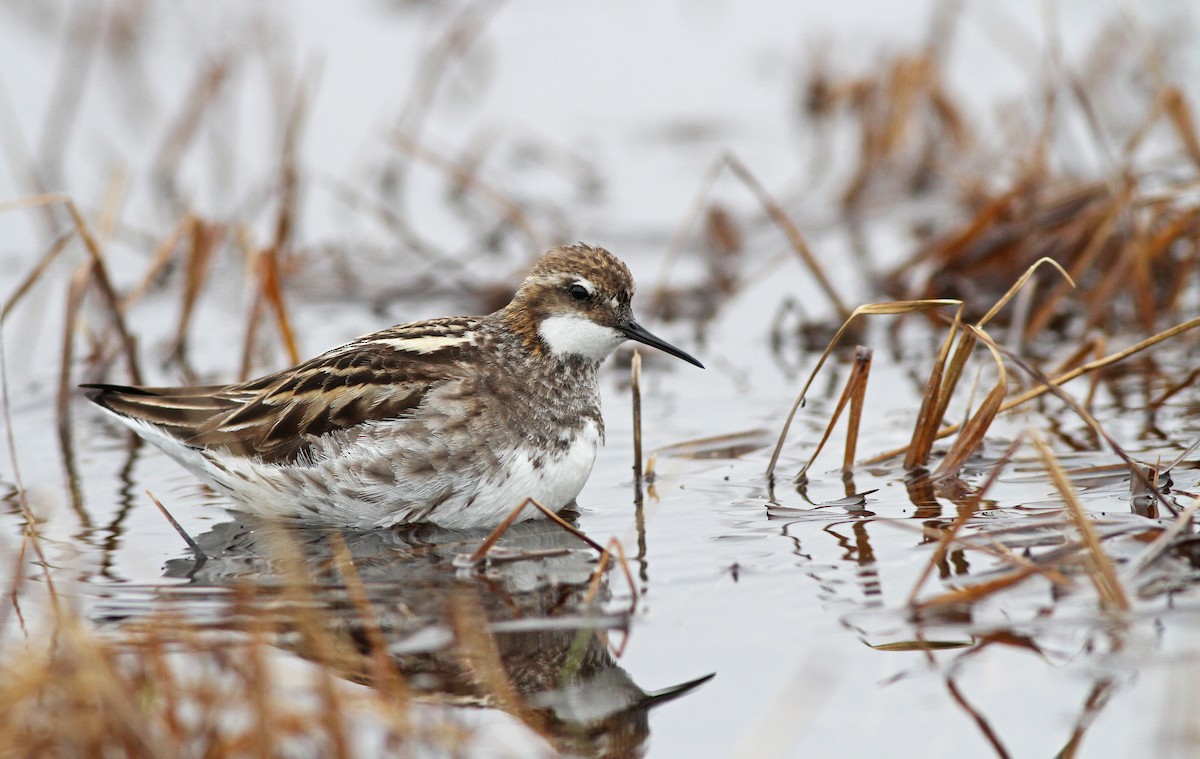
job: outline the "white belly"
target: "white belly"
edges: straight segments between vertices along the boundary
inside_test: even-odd
[[[534,464],[534,457],[526,450],[518,449],[505,461],[504,474],[481,482],[475,498],[469,504],[456,499],[435,510],[428,519],[435,524],[457,528],[497,524],[527,499],[532,498],[553,511],[557,511],[573,502],[583,488],[593,468],[600,436],[595,423],[587,422],[567,449],[557,457],[550,456],[540,468]],[[539,517],[542,513],[531,504],[522,511],[519,520]]]

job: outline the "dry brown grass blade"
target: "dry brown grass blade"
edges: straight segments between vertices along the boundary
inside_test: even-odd
[[[1200,316],[1162,331],[1125,349],[1079,366],[1052,379],[1047,378],[1045,382],[1005,401],[999,409],[999,413],[1004,413],[1048,392],[1052,393],[1071,380],[1117,363],[1158,344],[1200,327]],[[907,446],[882,453],[870,459],[865,463],[877,463],[905,453]],[[946,437],[959,431],[963,425],[956,423],[942,428],[937,434],[938,439]],[[998,347],[1003,354],[1020,362],[1023,367],[1029,367],[1010,351]],[[1034,372],[1033,368],[1028,368],[1028,372]]]
[[[375,610],[354,564],[353,558],[341,533],[336,532],[330,535],[334,564],[341,578],[365,633],[369,648],[371,672],[371,685],[384,694],[386,703],[393,707],[393,716],[402,728],[407,728],[408,711],[411,701],[411,693],[401,673],[394,664],[388,649],[388,643]]]
[[[92,262],[94,268],[93,277],[103,300],[108,309],[111,320],[119,335],[132,384],[141,384],[141,375],[135,342],[126,326],[121,302],[111,283],[100,246],[83,216],[70,196],[65,194],[50,194],[29,197],[0,204],[0,212],[14,209],[56,205],[60,204],[66,208]],[[6,316],[15,302],[11,299],[6,304],[2,315]],[[44,269],[35,268],[32,278],[36,279]],[[53,246],[50,258],[58,255]],[[24,290],[19,290],[17,294],[23,294]]]
[[[804,464],[794,479],[797,483],[804,481],[807,473],[824,447],[846,406],[851,405],[851,414],[848,427],[843,467],[844,471],[849,471],[852,467],[861,416],[862,404],[871,365],[872,351],[864,346],[857,346],[851,371],[822,437],[808,461]]]
[[[260,284],[265,302],[271,306],[289,359],[292,364],[299,363],[301,357],[288,314],[282,288],[278,248],[272,247],[263,251],[259,259],[260,271]]]
[[[1191,161],[1200,169],[1200,140],[1197,135],[1194,118],[1183,94],[1177,87],[1170,86],[1165,88],[1162,94],[1165,111],[1181,140]]]
[[[190,224],[188,230],[189,243],[185,263],[183,293],[180,312],[171,352],[176,359],[186,365],[186,343],[188,331],[195,305],[206,282],[209,269],[220,235],[219,226],[207,224],[194,215],[189,215]]]
[[[560,527],[581,540],[602,554],[605,548],[533,498],[526,498],[517,508],[513,509],[470,556],[466,561],[472,566],[477,566],[485,559],[489,551],[518,518],[523,510],[531,505],[537,508]]]
[[[255,290],[250,309],[246,318],[239,372],[239,381],[248,380],[253,370],[255,350],[257,346],[260,323],[265,305],[263,288],[259,285]],[[247,231],[241,228],[236,235],[237,242],[242,253],[248,263],[261,279],[261,268],[263,264],[259,260],[263,253],[250,242]]]
[[[70,231],[59,236],[30,272],[7,299],[0,314],[0,324],[4,323],[14,307],[20,302],[74,237],[75,231]]]
[[[32,547],[42,570],[56,623],[60,620],[62,611],[56,586],[51,571],[51,566],[43,550],[37,522],[32,512],[20,467],[12,417],[7,370],[7,359],[3,335],[2,322],[0,322],[0,416],[3,420],[4,434],[8,449],[13,481],[16,491],[16,503],[24,523],[24,537]]]
[[[631,365],[631,384],[633,427],[633,437],[634,459],[633,466],[635,493],[638,500],[642,497],[641,492],[643,477],[643,463],[641,401],[641,356],[638,350],[634,349]]]
[[[1114,230],[1122,216],[1127,210],[1131,199],[1137,188],[1137,183],[1132,179],[1127,179],[1103,210],[1101,219],[1096,223],[1085,247],[1071,262],[1068,281],[1059,283],[1052,287],[1039,306],[1032,314],[1026,326],[1024,337],[1028,340],[1033,339],[1045,329],[1058,311],[1059,304],[1080,277],[1093,266],[1100,254],[1112,240]]]
[[[974,334],[971,330],[961,329],[958,344],[942,382],[932,429],[937,430],[943,421],[950,402],[976,341]],[[1074,283],[1064,269],[1055,261],[1049,258],[1043,257],[1028,267],[1009,289],[976,323],[976,327],[982,328],[1014,298],[1042,265],[1049,265],[1058,270],[1073,287]],[[1002,363],[996,355],[997,362],[1003,372]]]
[[[844,321],[849,321],[853,315],[835,289],[809,247],[802,233],[783,209],[770,195],[766,189],[741,161],[731,154],[725,154],[724,160],[731,170],[757,198],[770,218],[776,223],[785,234],[793,250],[798,254],[817,282],[822,291],[836,310],[839,317]]]
[[[94,271],[94,266],[90,260],[80,265],[72,277],[69,285],[63,322],[64,329],[60,352],[59,379],[56,402],[56,423],[60,450],[67,481],[67,491],[70,504],[85,529],[91,529],[92,521],[84,506],[75,461],[71,412],[75,388],[72,376],[74,360],[75,333],[78,326],[79,309]]]
[[[1178,511],[1159,489],[1157,485],[1148,478],[1143,469],[1116,441],[1103,427],[1091,413],[1044,374],[1007,349],[997,346],[998,350],[1023,371],[1027,373],[1074,411],[1088,426],[1098,438],[1104,440],[1115,454],[1124,462],[1129,469],[1132,477],[1138,479],[1143,487],[1153,494],[1156,500],[1177,516]]]
[[[198,566],[204,563],[208,558],[206,554],[195,541],[178,522],[169,511],[151,491],[147,489],[145,492],[155,506],[176,532],[184,541],[192,551]]]
[[[588,584],[588,589],[582,604],[583,608],[589,608],[597,596],[602,580],[614,553],[617,558],[617,563],[622,569],[635,606],[639,595],[633,575],[629,567],[625,552],[621,541],[613,536],[609,541],[599,558],[596,570],[592,574]]]
[[[1130,608],[1128,599],[1109,558],[1104,552],[1099,539],[1066,473],[1051,449],[1035,431],[1031,431],[1030,437],[1065,504],[1068,512],[1073,519],[1089,554],[1089,576],[1098,593],[1102,608],[1107,612],[1126,611]]]
[[[801,406],[808,390],[823,365],[855,318],[860,315],[896,315],[922,312],[948,306],[962,307],[962,301],[950,299],[929,299],[925,300],[903,301],[867,304],[856,308],[844,322],[826,347],[797,397],[784,423],[766,471],[766,478],[772,479],[783,446],[795,415]]]
[[[1196,224],[1200,217],[1200,210],[1191,209],[1183,213],[1171,214],[1165,209],[1155,220],[1167,219],[1156,231],[1141,234],[1122,251],[1121,260],[1110,267],[1104,278],[1091,289],[1091,306],[1085,326],[1089,328],[1101,325],[1111,314],[1111,307],[1119,290],[1124,288],[1131,289],[1144,330],[1152,333],[1156,318],[1167,313],[1174,304],[1174,299],[1163,300],[1156,291],[1151,265],[1162,258],[1173,245],[1180,242],[1188,243],[1195,234]]]
[[[1128,577],[1132,577],[1143,571],[1158,560],[1160,556],[1170,549],[1178,536],[1192,529],[1194,516],[1200,508],[1200,497],[1196,497],[1188,506],[1183,508],[1168,527],[1164,530],[1136,557],[1126,566],[1123,573]]]
[[[1011,587],[1033,575],[1042,573],[1039,567],[1033,566],[1022,566],[991,580],[970,585],[966,587],[947,592],[911,605],[912,613],[918,618],[927,612],[948,606],[959,606],[968,607],[978,601],[1001,590]]]
[[[997,369],[997,381],[977,410],[967,422],[951,448],[944,457],[932,476],[937,479],[957,476],[962,467],[983,442],[987,430],[997,415],[1007,393],[1008,384],[1007,372],[1000,354],[991,340],[985,340],[985,344],[991,353]],[[967,325],[964,334],[969,332],[973,337],[979,335],[986,337],[986,333],[981,329]]]
[[[122,302],[122,309],[126,314],[132,306],[144,297],[171,259],[177,245],[185,233],[191,230],[196,218],[194,214],[189,212],[182,215],[179,221],[155,248],[151,258],[151,262],[141,280],[124,298]]]
[[[453,589],[448,609],[449,622],[455,638],[455,652],[477,687],[493,701],[496,707],[514,716],[548,740],[549,736],[543,716],[527,704],[510,679],[493,636],[489,631],[489,621],[480,599],[478,589],[461,583]]]
[[[931,369],[930,377],[926,384],[918,412],[913,434],[905,457],[904,468],[910,470],[923,466],[927,462],[935,441],[940,422],[937,414],[943,387],[943,378],[950,349],[959,331],[962,308],[961,304],[955,314],[953,322],[944,339]]]
[[[958,504],[959,512],[951,526],[943,533],[938,545],[909,594],[907,604],[910,608],[915,606],[918,594],[938,565],[944,561],[950,550],[950,546],[957,538],[962,529],[971,518],[987,493],[998,479],[1013,456],[1024,441],[1024,434],[1018,436],[1004,453],[992,466],[985,480],[965,502]]]
[[[866,389],[869,377],[873,353],[869,348],[856,349],[854,368],[853,372],[858,374],[860,378],[854,385],[854,390],[850,398],[850,410],[848,420],[847,433],[843,459],[843,472],[848,473],[853,467],[856,456],[858,440],[865,400]]]
[[[73,200],[68,196],[61,196],[64,203],[88,252],[92,259],[94,267],[94,278],[113,324],[116,329],[122,345],[131,382],[135,385],[143,384],[135,342],[125,323],[120,299],[111,283],[99,244]]]
[[[506,221],[522,232],[527,237],[534,248],[544,251],[551,243],[550,238],[535,227],[524,207],[490,184],[479,177],[475,171],[466,169],[422,145],[406,134],[396,134],[391,138],[394,145],[409,155],[422,161],[452,178],[456,186],[461,188],[464,192],[473,192],[500,209]]]

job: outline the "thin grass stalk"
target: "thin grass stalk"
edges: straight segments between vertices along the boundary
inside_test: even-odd
[[[1010,759],[1011,754],[1000,739],[988,719],[966,699],[952,676],[946,675],[944,682],[951,697],[968,715],[976,725],[987,741],[995,752],[998,759]]]
[[[470,556],[467,560],[470,565],[477,566],[485,559],[487,554],[503,535],[517,519],[524,509],[531,505],[540,510],[552,521],[571,534],[580,539],[599,552],[603,554],[604,547],[564,520],[558,515],[535,499],[531,497],[525,499],[519,506],[511,511]]]
[[[943,534],[935,550],[909,594],[907,606],[914,607],[920,591],[938,565],[943,562],[949,553],[951,544],[955,541],[962,529],[971,518],[987,493],[999,478],[1005,467],[1024,441],[1024,434],[1020,434],[1010,445],[995,464],[991,468],[983,483],[965,502],[959,505],[959,512],[951,526]]]
[[[300,363],[300,355],[283,294],[279,260],[280,250],[274,246],[264,250],[260,260],[260,284],[265,302],[270,305],[275,316],[277,326],[289,359],[292,364]]]
[[[821,355],[797,397],[785,421],[772,454],[766,473],[767,480],[772,480],[776,466],[789,430],[795,415],[804,402],[808,390],[822,366],[856,317],[860,315],[883,314],[905,314],[926,311],[950,305],[957,306],[961,312],[962,301],[951,299],[929,299],[922,300],[867,304],[856,308],[842,324]]]
[[[108,276],[99,244],[70,196],[62,193],[27,197],[0,204],[0,212],[16,209],[51,206],[61,204],[67,209],[75,228],[92,260],[95,271],[94,276],[103,300],[108,308],[114,325],[119,335],[131,379],[134,384],[141,384],[141,374],[135,344],[126,326],[119,300]],[[45,257],[9,300],[0,314],[0,325],[17,301],[41,275],[49,264],[63,249],[56,242]]]
[[[689,232],[706,207],[708,197],[717,179],[725,165],[725,154],[717,156],[709,165],[703,174],[696,193],[682,221],[671,240],[661,265],[653,293],[656,300],[666,293],[668,280],[673,267],[688,237]]]
[[[988,581],[972,584],[966,587],[947,592],[910,605],[913,614],[918,618],[932,610],[948,606],[968,606],[995,593],[1013,586],[1033,575],[1041,573],[1041,568],[1034,566],[1025,566],[1016,568],[1010,572]]]
[[[1035,338],[1049,324],[1057,310],[1059,303],[1076,281],[1091,267],[1107,244],[1112,241],[1114,231],[1122,213],[1127,211],[1130,199],[1136,188],[1136,182],[1131,179],[1123,182],[1119,192],[1104,211],[1102,220],[1095,226],[1083,251],[1071,262],[1069,282],[1059,283],[1051,288],[1047,296],[1031,316],[1024,336],[1027,341]]]
[[[861,417],[861,407],[862,397],[865,393],[865,376],[869,371],[871,360],[871,350],[863,346],[857,346],[852,367],[841,394],[823,434],[812,455],[802,467],[793,480],[798,483],[805,481],[807,472],[811,467],[827,442],[843,411],[847,405],[853,406],[852,401],[857,398],[859,418],[848,423],[853,429],[848,432],[843,468],[848,471],[853,465],[853,449],[857,439],[857,425]]]
[[[215,247],[217,232],[215,228],[211,228],[197,217],[191,216],[191,222],[188,229],[190,243],[186,254],[181,305],[174,338],[174,345],[171,352],[180,362],[186,365],[185,355],[187,335],[196,303],[206,282]]]
[[[103,300],[108,309],[111,320],[119,336],[131,381],[135,385],[143,384],[135,342],[126,325],[120,299],[112,285],[100,246],[74,202],[69,196],[62,196],[62,200],[71,216],[78,232],[93,262],[95,270],[93,276]]]
[[[0,324],[4,323],[12,310],[25,296],[75,236],[76,232],[72,230],[58,236],[30,272],[7,299],[0,313]]]
[[[1089,576],[1099,595],[1102,608],[1107,612],[1127,611],[1131,606],[1109,558],[1104,552],[1099,539],[1079,500],[1074,488],[1054,453],[1037,432],[1031,432],[1031,439],[1075,523],[1090,557]]]
[[[1182,509],[1169,526],[1165,529],[1137,556],[1126,566],[1122,574],[1127,578],[1132,578],[1139,574],[1159,559],[1166,551],[1170,550],[1178,536],[1189,530],[1192,526],[1194,516],[1200,508],[1200,497],[1195,497],[1190,504]]]
[[[868,348],[861,347],[856,350],[854,367],[851,373],[858,375],[850,399],[850,410],[848,419],[846,439],[843,460],[843,473],[849,473],[853,468],[856,456],[858,439],[865,399],[865,395],[870,372],[873,352]]]
[[[1176,86],[1169,86],[1164,89],[1164,108],[1189,157],[1196,167],[1200,169],[1200,138],[1198,138],[1193,115],[1182,92]]]
[[[951,399],[964,370],[966,362],[972,352],[976,342],[973,334],[968,330],[962,330],[956,350],[949,364],[940,392],[937,409],[935,415],[936,420],[935,427],[939,426],[944,418]],[[1042,257],[1028,267],[1006,292],[974,325],[981,329],[1020,292],[1036,271],[1043,265],[1048,265],[1058,270],[1073,288],[1074,282],[1060,264],[1047,257]]]
[[[2,326],[0,322],[0,414],[4,422],[4,434],[9,453],[9,459],[12,469],[13,483],[16,489],[16,500],[24,525],[24,538],[33,549],[44,577],[56,624],[62,620],[62,608],[50,564],[43,550],[37,524],[28,500],[28,493],[25,487],[19,462],[12,418],[7,369],[7,359]]]
[[[1013,409],[1048,392],[1052,393],[1066,383],[1079,377],[1114,364],[1167,340],[1178,336],[1200,326],[1200,317],[1196,317],[1150,337],[1122,350],[1079,366],[1052,379],[1047,378],[1045,382],[1005,401],[1001,406],[998,413],[1003,413]],[[905,453],[909,446],[904,446],[878,455],[870,459],[865,463],[877,463]],[[935,436],[940,439],[958,432],[963,425],[955,423],[942,428]],[[1014,353],[1003,348],[999,348],[1002,354],[1014,359],[1018,359]]]
[[[60,452],[67,482],[67,493],[69,502],[84,529],[92,529],[92,521],[84,506],[75,459],[71,410],[75,389],[72,374],[74,359],[75,332],[78,326],[78,316],[85,292],[92,279],[95,265],[89,260],[79,266],[72,277],[68,289],[64,319],[64,331],[60,351],[59,378],[56,401],[56,423]]]
[[[193,574],[207,561],[208,556],[153,493],[148,489],[144,492],[171,526],[190,548],[197,563],[196,569],[192,570]]]
[[[213,104],[232,71],[235,58],[231,55],[225,54],[207,65],[199,71],[183,100],[183,107],[165,131],[162,141],[154,154],[151,171],[170,192],[171,184],[169,177],[177,172],[180,164],[189,147],[194,141],[204,120],[205,111]]]
[[[255,348],[258,340],[258,333],[265,303],[264,293],[262,286],[255,286],[250,309],[247,315],[242,346],[242,351],[239,374],[239,381],[246,381],[252,372],[253,368]],[[260,259],[264,252],[249,247],[248,241],[243,236],[241,240],[244,251],[256,272],[261,271]]]
[[[998,380],[974,414],[966,423],[954,444],[944,457],[933,475],[934,479],[939,479],[956,476],[968,459],[982,444],[987,431],[994,420],[1007,393],[1007,373],[1002,359],[993,342],[989,340],[985,343],[991,353],[997,369]],[[965,333],[986,335],[982,329],[966,325]]]
[[[196,217],[189,212],[182,215],[179,222],[172,229],[158,244],[153,251],[150,263],[138,284],[131,289],[124,297],[121,304],[122,312],[126,313],[149,292],[154,283],[171,259],[179,242],[187,231],[191,229]]]
[[[634,349],[631,365],[631,385],[633,428],[633,440],[634,458],[633,467],[636,499],[640,502],[642,498],[643,466],[641,395],[641,368],[642,362],[640,352]]]
[[[942,391],[942,379],[952,343],[959,332],[961,321],[961,306],[955,313],[954,320],[935,359],[920,405],[912,437],[904,463],[905,470],[912,470],[924,465],[928,461],[940,422],[937,413]]]
[[[622,569],[635,605],[639,594],[621,542],[617,537],[611,537],[599,558],[596,569],[592,574],[588,584],[588,588],[581,606],[589,609],[597,596],[602,579],[615,553],[618,566]]]
[[[393,714],[401,731],[408,732],[408,711],[411,695],[401,674],[394,665],[388,649],[388,644],[378,617],[363,583],[354,564],[352,556],[341,533],[337,531],[329,536],[335,565],[362,625],[370,648],[372,674],[371,683],[384,697],[385,702],[395,707]]]
[[[481,690],[495,702],[496,707],[514,716],[544,737],[549,737],[545,722],[541,715],[527,705],[509,677],[493,636],[489,631],[489,622],[476,589],[466,585],[458,585],[453,590],[448,608],[450,625],[456,642],[455,650],[464,667]]]
[[[1040,383],[1075,412],[1088,426],[1099,439],[1103,439],[1114,453],[1127,465],[1133,478],[1138,479],[1144,487],[1153,493],[1158,502],[1166,506],[1172,513],[1177,515],[1178,511],[1153,482],[1149,480],[1141,468],[1091,414],[1077,401],[1065,392],[1041,372],[1007,350],[997,346],[998,350],[1017,366]]]
[[[474,192],[498,208],[503,214],[505,220],[523,233],[535,248],[542,249],[549,247],[549,238],[535,227],[524,207],[482,179],[475,173],[466,170],[422,145],[407,134],[393,134],[391,143],[409,155],[419,159],[450,177],[465,192]]]
[[[740,160],[730,153],[725,153],[724,160],[731,170],[757,198],[768,215],[785,234],[793,250],[798,254],[841,319],[845,322],[850,320],[853,314],[839,295],[812,252],[800,230],[783,209],[770,195],[765,188]]]

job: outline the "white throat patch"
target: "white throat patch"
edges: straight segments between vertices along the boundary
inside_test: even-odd
[[[599,325],[586,318],[574,315],[554,315],[543,320],[539,326],[540,337],[552,353],[557,356],[575,355],[599,363],[609,356],[626,338],[622,333],[615,329]]]

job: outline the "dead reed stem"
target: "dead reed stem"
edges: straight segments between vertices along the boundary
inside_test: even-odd
[[[403,732],[408,730],[408,712],[411,701],[411,694],[403,677],[393,663],[388,647],[388,643],[377,615],[355,566],[350,552],[341,533],[333,533],[329,536],[335,565],[362,625],[369,645],[371,662],[371,684],[385,696],[385,702],[394,707],[393,714]]]
[[[911,608],[915,606],[918,594],[937,566],[944,561],[949,552],[951,544],[956,540],[961,530],[975,514],[976,510],[984,497],[998,479],[1012,457],[1024,442],[1024,435],[1019,435],[991,468],[984,482],[971,495],[967,501],[958,505],[959,512],[951,526],[944,532],[936,548],[909,594],[907,604]]]
[[[395,146],[411,156],[423,161],[454,179],[455,184],[465,191],[474,192],[500,209],[506,221],[525,234],[533,247],[540,250],[549,247],[550,239],[534,226],[524,208],[506,195],[479,177],[476,171],[462,168],[419,143],[408,135],[399,133],[392,136],[392,141]]]
[[[822,437],[811,456],[794,478],[796,482],[804,481],[809,470],[828,440],[847,403],[851,406],[843,464],[843,471],[848,472],[852,468],[858,433],[858,428],[861,418],[862,402],[864,397],[872,359],[872,350],[863,346],[857,346],[851,371]]]
[[[1095,531],[1080,502],[1073,486],[1054,453],[1037,432],[1030,430],[1029,435],[1057,489],[1064,500],[1068,512],[1074,520],[1090,557],[1089,576],[1099,595],[1102,608],[1109,612],[1127,612],[1131,606],[1109,558],[1104,552]]]
[[[517,519],[525,508],[531,505],[537,508],[560,527],[586,543],[602,554],[605,548],[564,520],[559,515],[532,498],[526,498],[519,506],[511,511],[505,518],[488,536],[476,550],[467,560],[471,566],[478,566],[486,557],[489,551]]]
[[[640,383],[641,379],[641,356],[638,350],[634,349],[631,365],[631,384],[633,427],[633,438],[634,458],[633,467],[636,499],[640,502],[642,498],[643,466],[641,395]]]
[[[148,488],[145,492],[155,506],[176,532],[184,541],[192,551],[197,563],[197,568],[203,564],[208,558],[206,554],[153,493]]]
[[[999,353],[990,339],[984,342],[991,353],[997,369],[997,381],[977,410],[966,423],[954,444],[943,458],[933,476],[938,479],[956,476],[969,458],[983,443],[987,430],[993,421],[1007,392],[1007,373]],[[987,336],[981,329],[966,324],[965,334]]]
[[[489,631],[489,622],[476,589],[467,585],[458,585],[453,590],[448,608],[450,625],[456,641],[455,649],[464,667],[481,690],[495,702],[496,707],[512,715],[543,736],[549,738],[545,721],[541,714],[528,706],[509,678],[494,638]]]
[[[766,473],[767,480],[773,480],[775,469],[789,430],[795,415],[804,402],[807,391],[825,362],[856,317],[860,315],[887,314],[894,315],[921,312],[948,306],[955,306],[961,311],[962,301],[950,299],[928,299],[913,301],[902,301],[868,304],[857,307],[843,323],[828,344],[798,395],[785,421],[772,454]]]
[[[67,482],[67,492],[70,504],[86,530],[92,527],[91,519],[84,506],[75,462],[71,408],[75,390],[72,374],[74,355],[74,338],[78,323],[79,309],[94,271],[94,264],[89,260],[79,266],[70,280],[63,323],[64,331],[61,346],[59,379],[56,402],[56,421],[60,451]]]
[[[16,490],[16,501],[24,523],[24,539],[32,546],[45,580],[48,594],[56,623],[61,618],[62,610],[54,579],[51,572],[51,565],[43,550],[36,520],[30,507],[20,467],[11,413],[11,405],[7,369],[7,359],[2,326],[0,319],[0,413],[3,419],[5,440],[8,448],[13,480]],[[14,604],[16,599],[16,587],[14,584],[13,595]]]
[[[1049,392],[1053,392],[1068,382],[1081,376],[1116,363],[1167,340],[1188,332],[1200,325],[1200,317],[1196,317],[1159,333],[1122,350],[1079,366],[1007,400],[1001,405],[997,413],[1003,413]],[[908,450],[908,445],[878,455],[864,462],[871,464],[878,463],[904,453]],[[958,422],[941,428],[936,434],[937,440],[958,432],[963,427]],[[999,348],[1002,353],[1012,359],[1019,360],[1010,350]]]
[[[774,223],[783,231],[791,247],[800,257],[837,313],[838,317],[844,321],[849,321],[853,314],[839,295],[811,250],[799,229],[784,210],[771,196],[766,189],[741,161],[732,154],[726,153],[722,159],[730,169],[755,196]]]

